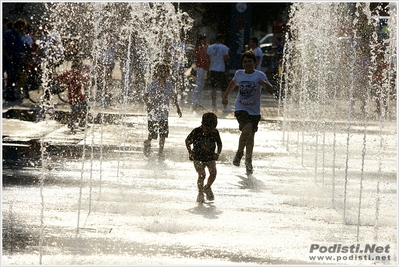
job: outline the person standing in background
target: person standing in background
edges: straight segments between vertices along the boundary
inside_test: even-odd
[[[26,25],[25,20],[21,19],[17,19],[13,24],[12,28],[8,30],[7,29],[3,35],[3,67],[5,72],[7,76],[7,83],[5,88],[3,88],[3,96],[6,101],[13,101],[17,100],[18,82],[19,84],[20,76],[22,71],[23,63],[25,52],[24,43],[22,37],[25,33]]]
[[[227,78],[225,73],[226,69],[226,65],[229,61],[229,48],[224,44],[224,36],[221,34],[217,34],[216,41],[215,43],[211,45],[207,48],[207,52],[210,64],[210,80],[212,88],[212,106],[214,111],[217,111],[216,100],[216,90],[218,86],[222,91],[226,86],[227,82]]]
[[[201,94],[205,85],[206,72],[208,67],[208,59],[206,50],[207,48],[206,35],[200,35],[197,40],[196,46],[194,52],[195,56],[196,68],[196,84],[193,93],[192,98],[193,110],[197,110],[203,107],[200,105],[201,99]]]
[[[97,52],[95,59],[97,63],[95,66],[96,75],[97,93],[96,97],[98,101],[101,101],[101,105],[104,107],[111,105],[112,91],[111,92],[112,86],[113,73],[115,65],[117,54],[119,47],[118,41],[115,37],[115,32],[111,30],[108,31],[103,31],[101,34],[101,38],[102,42],[100,48]]]
[[[254,37],[252,37],[249,42],[249,46],[254,53],[256,57],[256,59],[255,63],[256,67],[255,69],[260,71],[261,70],[263,54],[261,49],[260,48],[258,44],[259,43],[258,38]]]

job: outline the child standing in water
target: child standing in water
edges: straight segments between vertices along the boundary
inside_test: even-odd
[[[144,141],[144,155],[148,157],[151,151],[151,143],[152,139],[157,139],[159,134],[159,148],[158,157],[160,161],[164,161],[164,156],[163,151],[166,137],[168,137],[169,129],[168,125],[169,109],[170,98],[176,106],[179,117],[183,117],[177,100],[177,96],[174,92],[172,83],[167,80],[170,74],[170,69],[166,63],[158,63],[155,68],[155,73],[156,79],[151,82],[144,96],[144,100],[147,106],[148,118],[148,139]]]
[[[192,131],[187,137],[185,141],[187,149],[189,153],[189,159],[193,161],[195,169],[198,174],[198,178],[197,183],[199,192],[197,198],[197,202],[202,203],[204,202],[204,192],[208,201],[214,201],[214,196],[211,187],[216,178],[217,172],[215,161],[219,159],[219,156],[222,150],[222,142],[218,130],[216,129],[217,123],[217,116],[213,113],[209,112],[202,115],[202,119],[201,126],[194,129]],[[204,186],[204,182],[206,175],[205,168],[208,167],[209,175],[206,186]],[[217,147],[217,153],[214,152]]]

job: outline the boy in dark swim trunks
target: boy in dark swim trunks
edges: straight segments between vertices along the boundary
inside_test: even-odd
[[[197,197],[197,202],[202,203],[204,202],[204,193],[206,194],[206,198],[210,201],[214,200],[214,196],[211,187],[216,178],[217,170],[215,161],[219,159],[219,156],[222,150],[222,142],[218,130],[216,129],[217,123],[217,116],[213,113],[210,112],[203,114],[202,119],[201,126],[194,129],[192,131],[187,137],[185,141],[187,149],[189,153],[189,159],[193,161],[195,169],[198,174],[197,184],[199,193]],[[206,177],[205,167],[208,167],[209,175],[206,186],[204,186],[204,181]],[[217,148],[217,152],[215,153],[216,148]]]

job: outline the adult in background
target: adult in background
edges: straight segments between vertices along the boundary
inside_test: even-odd
[[[45,67],[49,70],[51,74],[56,74],[56,68],[61,65],[64,61],[65,57],[64,53],[64,49],[62,41],[61,36],[55,29],[53,29],[52,25],[46,23],[40,27],[42,35],[40,38],[40,44],[37,50],[37,54],[40,58],[40,62],[43,63]]]
[[[96,73],[97,95],[96,94],[97,101],[100,101],[102,106],[105,107],[110,105],[112,96],[111,86],[112,86],[113,73],[118,50],[119,48],[119,44],[118,40],[114,36],[115,32],[111,30],[108,31],[104,31],[100,34],[102,34],[100,46],[97,52],[96,56],[96,60],[95,69]]]
[[[22,69],[25,51],[24,44],[22,37],[25,33],[25,29],[26,25],[25,20],[21,19],[17,19],[13,24],[12,29],[6,30],[3,36],[3,65],[5,72],[7,76],[7,84],[3,93],[5,101],[13,101],[18,100],[16,96],[18,83]]]
[[[208,67],[207,46],[206,35],[200,35],[197,40],[196,46],[194,52],[195,56],[196,68],[196,84],[192,95],[192,99],[193,109],[196,110],[203,108],[200,103],[201,101],[201,94],[205,85],[206,72]]]
[[[258,38],[254,37],[251,37],[249,41],[249,46],[253,51],[255,55],[256,59],[255,63],[256,67],[255,69],[259,71],[261,70],[263,55],[263,54],[258,44],[259,43]]]
[[[227,83],[227,78],[225,73],[226,69],[226,65],[229,61],[229,49],[224,43],[224,36],[221,34],[217,34],[216,41],[214,44],[210,45],[207,49],[207,54],[209,59],[210,65],[210,71],[209,76],[212,88],[212,106],[214,111],[217,111],[216,100],[216,90],[218,86],[222,90],[224,89]]]
[[[25,28],[25,32],[21,37],[24,44],[24,58],[22,62],[22,70],[20,76],[19,90],[23,97],[27,97],[28,93],[25,91],[30,89],[35,81],[36,76],[37,78],[37,73],[38,67],[35,62],[35,58],[36,50],[37,46],[33,38],[33,28],[31,24],[25,20],[26,27]]]

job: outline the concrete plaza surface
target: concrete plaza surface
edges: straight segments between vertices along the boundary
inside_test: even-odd
[[[262,117],[256,137],[253,162],[254,174],[247,177],[243,163],[239,168],[232,165],[239,135],[238,125],[232,113],[222,112],[220,102],[218,109],[219,129],[223,143],[223,150],[217,163],[218,173],[213,189],[216,200],[202,204],[195,203],[197,194],[196,183],[197,175],[186,151],[184,140],[191,130],[200,125],[202,113],[191,110],[189,90],[180,100],[183,116],[179,119],[173,107],[170,113],[170,134],[165,143],[165,162],[159,162],[156,153],[158,145],[155,139],[152,144],[153,155],[147,159],[141,151],[147,135],[147,125],[144,105],[140,103],[114,104],[105,109],[97,108],[97,113],[112,114],[112,123],[90,124],[88,129],[71,134],[65,123],[54,120],[37,122],[17,119],[28,116],[36,108],[27,100],[11,103],[3,103],[2,135],[3,139],[3,177],[2,200],[3,235],[2,265],[213,265],[299,265],[322,264],[345,265],[397,265],[397,240],[396,123],[385,125],[383,134],[387,143],[392,142],[385,150],[379,196],[375,196],[376,169],[366,169],[361,212],[357,214],[358,194],[347,194],[346,215],[343,219],[343,183],[336,182],[336,198],[332,201],[330,174],[325,172],[326,180],[321,183],[321,175],[315,179],[314,169],[303,164],[298,145],[292,144],[289,151],[282,141],[283,127],[277,100],[266,94],[262,94]],[[369,253],[365,258],[349,258],[350,253],[310,253],[310,247],[316,244],[327,247],[338,245],[363,247],[367,244],[391,248],[381,254]],[[55,110],[60,113],[69,113],[69,105],[56,101]],[[204,90],[203,102],[206,109],[210,109],[210,90]],[[360,130],[352,133],[352,139],[360,143],[364,133]],[[337,164],[337,176],[344,177],[344,161]],[[302,152],[306,161],[314,158],[314,150]],[[348,192],[358,192],[358,183],[348,183]],[[377,140],[381,133],[369,132],[368,140]],[[44,161],[47,167],[41,168],[43,157],[40,144],[46,148]],[[363,149],[360,145],[353,159],[358,161]],[[347,172],[359,174],[357,167]],[[335,137],[346,141],[346,134]],[[340,146],[338,153],[344,154],[345,148]],[[379,204],[377,213],[375,203],[378,198]],[[14,114],[6,119],[3,114]],[[356,223],[359,215],[362,223]],[[230,103],[235,99],[232,93]],[[312,256],[332,256],[326,258]]]

